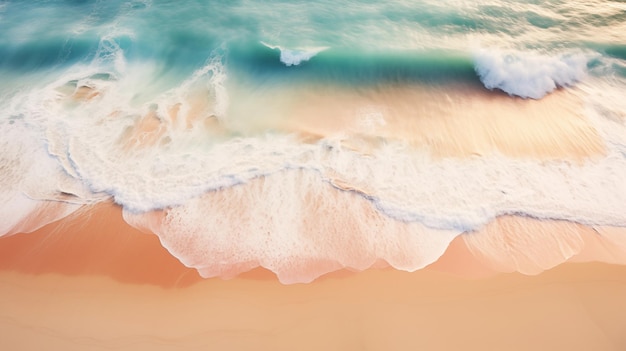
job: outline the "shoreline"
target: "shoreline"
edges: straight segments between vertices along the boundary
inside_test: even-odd
[[[166,350],[204,348],[248,350],[341,350],[366,348],[372,350],[457,349],[474,350],[495,349],[518,350],[618,350],[626,344],[621,327],[626,321],[626,265],[591,262],[562,264],[536,275],[495,272],[474,256],[461,236],[454,239],[441,259],[425,268],[411,273],[388,268],[351,272],[347,270],[335,271],[307,284],[282,285],[272,272],[259,267],[229,280],[216,278],[204,279],[193,269],[185,267],[161,246],[156,235],[141,232],[124,222],[120,206],[104,203],[29,233],[0,238],[0,322],[4,344],[17,351],[47,348],[69,350]],[[511,218],[491,226],[511,224]]]
[[[83,208],[67,217],[44,226],[30,233],[20,233],[0,238],[0,271],[13,271],[30,275],[57,274],[71,276],[105,276],[124,284],[144,284],[166,288],[183,288],[211,278],[202,278],[196,269],[185,266],[163,246],[158,236],[144,228],[140,230],[132,226],[124,220],[121,207],[111,202],[105,202]],[[626,266],[626,238],[626,228],[616,227],[592,227],[562,220],[543,220],[520,216],[500,216],[477,231],[462,233],[452,239],[441,256],[423,268],[417,270],[435,271],[465,279],[479,279],[516,271],[528,276],[534,276],[569,262],[598,262]],[[364,270],[355,270],[349,267],[340,268],[321,275],[308,285],[322,280],[355,275],[365,271],[381,269],[403,271],[391,267],[386,261],[380,260],[371,267]],[[234,276],[226,276],[221,279],[279,280],[274,272],[257,265]],[[526,238],[531,231],[533,235],[531,240]]]

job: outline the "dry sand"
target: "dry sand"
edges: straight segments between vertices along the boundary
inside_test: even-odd
[[[454,240],[445,256],[430,268],[411,273],[385,269],[357,273],[339,272],[326,276],[311,284],[281,285],[271,273],[258,269],[232,280],[202,279],[167,253],[154,235],[141,233],[123,222],[120,209],[112,204],[100,204],[91,210],[47,226],[33,233],[16,235],[0,239],[0,342],[5,350],[157,350],[190,349],[241,350],[410,350],[491,349],[514,350],[620,350],[626,348],[626,299],[626,266],[597,263],[567,263],[536,276],[495,273],[473,258],[463,240]],[[447,270],[462,273],[464,277],[443,272]]]
[[[1,288],[0,295],[2,342],[5,350],[161,350],[198,349],[221,350],[457,350],[623,350],[626,345],[623,329],[625,318],[626,269],[622,266],[607,266],[599,264],[571,264],[537,277],[505,275],[487,280],[461,280],[431,271],[422,271],[412,274],[393,271],[369,271],[337,279],[330,278],[308,285],[284,286],[272,280],[237,279],[229,281],[208,280],[184,289],[164,290],[153,286],[124,284],[100,276],[83,276],[71,277],[55,274],[36,276],[7,272],[0,274]]]

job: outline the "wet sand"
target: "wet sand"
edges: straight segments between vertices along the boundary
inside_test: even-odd
[[[526,350],[620,350],[626,346],[623,328],[626,322],[626,266],[600,263],[567,263],[535,276],[512,273],[495,273],[472,255],[461,237],[455,239],[444,256],[429,268],[410,273],[387,269],[373,269],[358,273],[341,271],[327,275],[310,284],[281,285],[272,273],[258,269],[231,280],[201,279],[194,270],[184,267],[160,245],[156,236],[133,229],[122,220],[120,207],[110,204],[101,204],[90,210],[46,226],[35,232],[0,238],[0,316],[2,343],[10,350],[58,349],[69,350],[165,350],[198,348],[229,350],[343,350],[486,349]]]

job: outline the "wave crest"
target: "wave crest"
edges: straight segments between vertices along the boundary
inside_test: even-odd
[[[284,48],[280,46],[268,44],[263,42],[260,43],[273,50],[280,50],[280,61],[287,66],[296,66],[304,62],[309,60],[319,53],[329,48],[327,47],[310,47],[290,49]]]
[[[539,99],[558,88],[570,86],[583,79],[586,74],[589,57],[582,53],[568,53],[552,56],[524,52],[512,51],[508,52],[485,50],[479,50],[474,55],[475,69],[485,87],[489,89],[499,89],[509,94],[525,98]]]

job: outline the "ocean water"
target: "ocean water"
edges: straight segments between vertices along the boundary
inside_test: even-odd
[[[476,1],[167,1],[0,1],[0,210],[2,235],[28,232],[90,204],[113,200],[124,208],[124,218],[132,225],[156,233],[164,246],[187,266],[197,268],[203,276],[229,277],[258,266],[273,270],[284,283],[309,281],[325,273],[345,267],[360,270],[387,264],[411,272],[436,261],[455,237],[476,231],[500,216],[513,215],[603,227],[626,227],[626,2],[617,0],[563,1],[480,0]],[[564,260],[576,253],[568,239],[556,240]]]

